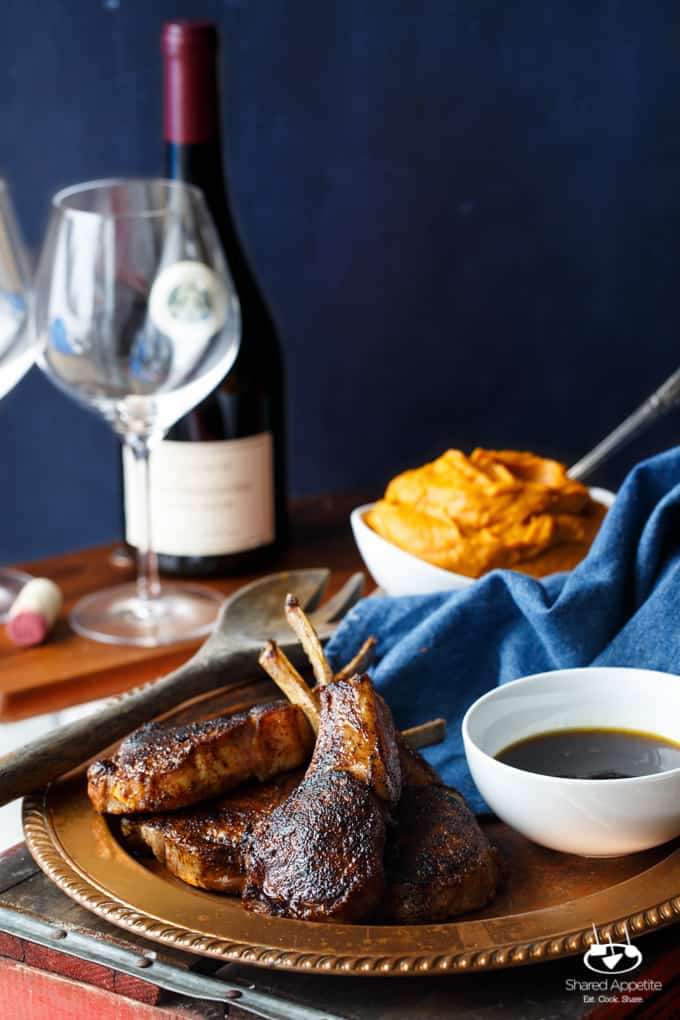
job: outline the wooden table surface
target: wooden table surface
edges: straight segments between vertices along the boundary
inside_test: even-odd
[[[99,643],[76,635],[68,625],[68,612],[73,604],[84,595],[105,587],[130,580],[134,575],[134,565],[115,566],[111,554],[121,546],[107,545],[18,565],[33,575],[50,577],[62,588],[65,598],[64,608],[47,642],[36,648],[20,649],[10,643],[0,627],[0,722],[11,722],[114,694],[168,672],[187,659],[199,642],[187,642],[157,649],[145,649]],[[271,569],[278,570],[301,567],[330,567],[333,573],[329,591],[335,590],[354,571],[363,567],[352,538],[349,523],[350,510],[361,502],[362,494],[344,494],[299,501],[293,505],[291,539],[288,547]],[[203,582],[227,594],[254,578],[252,574]]]

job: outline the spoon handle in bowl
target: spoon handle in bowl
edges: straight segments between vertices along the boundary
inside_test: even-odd
[[[618,449],[643,431],[668,411],[680,403],[680,369],[678,369],[641,405],[595,447],[568,470],[569,477],[575,480],[581,480],[590,474]]]
[[[153,682],[115,697],[87,716],[48,733],[0,757],[0,806],[38,789],[84,762],[147,721],[173,708],[184,701],[218,687],[227,686],[231,677],[236,683],[253,664],[253,652],[251,648],[234,647],[225,647],[218,663],[208,660],[199,653],[172,673]]]

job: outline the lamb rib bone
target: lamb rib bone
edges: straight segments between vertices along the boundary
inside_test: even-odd
[[[292,704],[296,705],[302,709],[315,733],[318,733],[319,713],[319,704],[318,691],[310,689],[288,658],[275,642],[269,640],[264,647],[259,658],[260,664]],[[409,747],[414,750],[441,742],[445,734],[445,719],[437,718],[401,732],[401,736]]]
[[[333,672],[324,653],[320,640],[311,622],[302,609],[298,600],[293,594],[287,594],[285,605],[286,619],[298,638],[311,664],[318,686],[324,686],[333,681]]]
[[[357,653],[347,664],[335,674],[334,680],[347,679],[357,673],[364,673],[373,660],[376,646],[377,646],[377,639],[371,635],[366,639]]]
[[[304,713],[315,735],[318,734],[319,714],[319,705],[318,694],[310,689],[288,658],[274,641],[267,641],[258,659],[259,663],[291,703],[298,705]]]

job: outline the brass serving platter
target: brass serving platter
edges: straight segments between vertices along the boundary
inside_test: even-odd
[[[497,821],[484,826],[501,850],[508,876],[500,893],[489,907],[451,923],[413,926],[343,925],[301,922],[247,913],[236,899],[195,889],[173,878],[154,861],[132,857],[115,836],[115,827],[93,810],[86,795],[83,770],[24,802],[24,830],[27,843],[38,864],[65,893],[106,920],[145,937],[195,953],[231,961],[296,971],[375,976],[410,976],[495,969],[538,962],[584,952],[593,941],[592,924],[596,923],[601,938],[622,939],[626,925],[633,938],[680,919],[680,841],[624,858],[604,860],[578,858],[538,847]],[[215,714],[214,696],[207,712],[204,698],[175,714],[180,721]],[[233,695],[222,701],[234,709],[262,698],[261,686],[238,705]]]

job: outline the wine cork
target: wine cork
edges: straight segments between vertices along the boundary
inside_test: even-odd
[[[62,594],[58,586],[47,578],[34,578],[23,587],[8,613],[6,628],[8,636],[14,644],[27,647],[39,644],[44,640],[58,616],[63,600]]]

